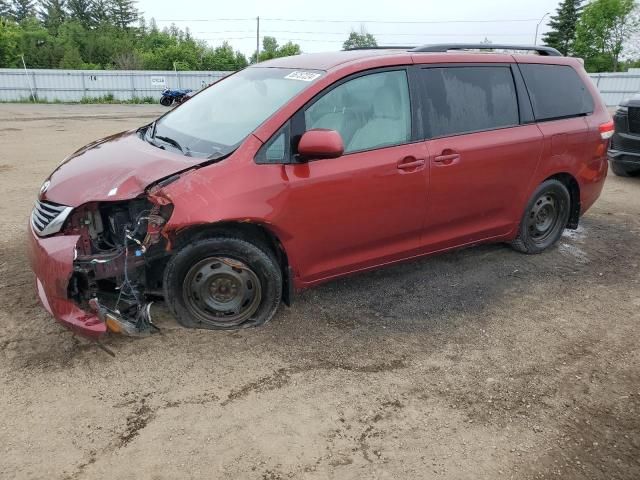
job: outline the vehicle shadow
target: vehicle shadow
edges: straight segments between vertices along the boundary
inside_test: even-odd
[[[365,359],[374,342],[384,351],[394,341],[405,341],[410,337],[419,337],[435,348],[437,342],[454,339],[458,329],[484,329],[492,320],[492,313],[543,286],[609,271],[619,271],[628,258],[617,246],[634,244],[638,234],[622,220],[603,214],[584,218],[582,230],[564,236],[558,247],[541,255],[529,256],[515,252],[505,245],[486,245],[456,251],[337,280],[298,294],[291,308],[283,307],[268,325],[255,329],[232,331],[186,330],[177,325],[161,302],[153,306],[152,314],[163,333],[140,339],[109,335],[102,343],[119,355],[140,355],[159,348],[176,353],[182,351],[186,342],[192,352],[233,348],[266,350],[285,358],[313,355],[327,358],[355,356],[358,351]],[[78,339],[54,322],[38,304],[32,286],[32,275],[18,245],[5,243],[2,247],[4,278],[10,279],[0,291],[2,316],[6,318],[6,328],[0,339],[6,350],[15,350],[10,359],[18,367],[26,364],[52,368],[68,365],[88,355],[95,355],[96,361],[109,361],[110,357],[102,352],[96,353],[84,339]],[[619,273],[613,278],[599,276],[598,281],[622,281]]]

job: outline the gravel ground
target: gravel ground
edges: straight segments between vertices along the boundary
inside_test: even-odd
[[[233,332],[181,330],[159,304],[152,309],[163,333],[142,340],[111,336],[105,342],[116,354],[116,359],[57,325],[37,302],[23,249],[27,218],[40,183],[65,155],[93,139],[145,123],[164,111],[160,106],[113,106],[9,105],[0,105],[0,216],[4,225],[0,249],[0,478],[77,479],[301,478],[568,479],[640,479],[640,330],[640,179],[609,177],[602,198],[582,221],[579,231],[566,233],[558,248],[538,256],[523,256],[501,245],[472,248],[333,282],[299,295],[291,308],[283,308],[267,327]]]

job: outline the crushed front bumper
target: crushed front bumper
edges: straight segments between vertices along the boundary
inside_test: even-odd
[[[36,277],[36,287],[39,298],[44,307],[51,313],[58,322],[76,333],[89,338],[96,339],[107,333],[107,325],[96,314],[87,312],[78,307],[68,296],[68,285],[73,271],[74,251],[79,238],[79,235],[65,235],[41,238],[36,235],[31,226],[29,226],[28,241],[28,254],[32,269]]]

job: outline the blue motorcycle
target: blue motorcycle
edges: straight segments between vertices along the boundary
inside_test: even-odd
[[[193,91],[190,89],[173,89],[167,88],[162,92],[162,96],[160,100],[160,104],[167,107],[174,103],[180,104],[187,100],[191,96],[187,95]]]

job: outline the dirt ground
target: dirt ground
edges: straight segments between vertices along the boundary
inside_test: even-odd
[[[477,247],[334,282],[299,295],[291,308],[283,308],[268,326],[233,333],[179,329],[159,304],[152,309],[163,333],[144,339],[112,337],[105,342],[116,354],[116,359],[57,325],[37,302],[24,251],[27,218],[42,180],[68,153],[96,138],[142,124],[164,111],[160,106],[122,106],[0,105],[0,217],[4,223],[0,243],[0,478],[73,479],[290,479],[432,478],[437,479],[640,479],[640,179],[609,177],[602,198],[583,220],[579,230],[565,235],[558,248],[539,256],[523,256],[502,245]]]

